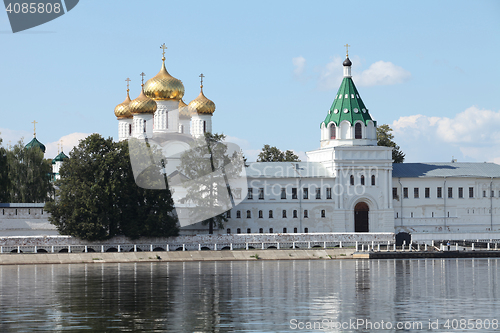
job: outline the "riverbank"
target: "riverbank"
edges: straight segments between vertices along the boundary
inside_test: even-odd
[[[206,251],[171,251],[167,252],[163,251],[119,252],[115,252],[67,253],[38,253],[20,254],[14,253],[0,254],[0,265],[51,264],[99,263],[122,263],[145,262],[158,262],[223,261],[267,260],[300,260],[341,259],[352,259],[355,249],[353,248],[344,248],[340,249],[306,249],[284,250],[274,250],[270,249],[264,250]]]

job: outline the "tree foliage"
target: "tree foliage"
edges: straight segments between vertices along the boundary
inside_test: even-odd
[[[292,150],[288,150],[284,152],[274,146],[272,147],[266,144],[262,149],[258,156],[257,162],[300,162],[300,160],[296,154]]]
[[[0,201],[16,203],[43,203],[52,199],[54,192],[54,188],[51,179],[52,168],[50,159],[44,159],[44,155],[42,151],[35,147],[27,149],[21,139],[17,144],[13,146],[9,151],[0,146]]]
[[[380,146],[393,147],[392,154],[392,158],[395,163],[404,163],[405,154],[400,150],[400,148],[393,140],[394,137],[392,133],[392,130],[389,125],[385,124],[377,127],[377,145]]]
[[[241,171],[244,166],[244,158],[241,151],[228,151],[228,145],[224,143],[225,135],[219,134],[205,133],[205,136],[195,139],[190,148],[181,155],[181,163],[178,168],[181,174],[189,180],[186,184],[186,194],[183,200],[187,205],[191,205],[190,210],[190,218],[195,221],[201,221],[203,225],[209,224],[209,233],[212,234],[214,227],[222,229],[227,221],[225,212],[232,207],[232,195],[229,185],[229,180],[240,174]],[[227,198],[231,200],[229,203]]]
[[[128,142],[124,141],[116,143],[110,138],[106,139],[97,134],[93,134],[81,141],[70,153],[70,158],[65,161],[60,170],[60,180],[56,182],[59,187],[56,193],[56,201],[46,204],[46,209],[51,215],[50,220],[52,224],[56,225],[60,233],[74,236],[90,241],[107,239],[118,235],[122,235],[134,239],[142,236],[149,237],[166,237],[178,235],[178,220],[174,210],[173,201],[169,190],[154,190],[141,188],[136,185],[129,155]],[[156,166],[156,170],[159,174],[161,166]]]

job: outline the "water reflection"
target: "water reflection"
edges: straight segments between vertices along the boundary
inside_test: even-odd
[[[60,331],[64,330],[102,332],[134,331],[215,332],[241,331],[246,332],[287,332],[292,331],[290,321],[319,323],[324,330],[334,322],[348,322],[354,320],[396,322],[419,321],[427,325],[429,320],[466,319],[494,319],[500,309],[498,290],[499,265],[497,259],[449,259],[445,260],[343,260],[216,262],[113,264],[0,266],[0,332]],[[344,332],[362,332],[371,330],[346,328]]]

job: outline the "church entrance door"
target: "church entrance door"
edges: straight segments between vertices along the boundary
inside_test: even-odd
[[[355,232],[369,232],[369,218],[368,220],[369,212],[369,208],[367,204],[363,202],[359,202],[355,207],[354,209],[355,221]]]

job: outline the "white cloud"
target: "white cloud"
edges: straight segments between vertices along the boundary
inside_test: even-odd
[[[353,78],[357,86],[369,86],[388,85],[399,84],[405,82],[411,78],[411,73],[401,67],[390,62],[378,61],[370,65],[370,67],[360,73],[356,71],[356,67],[352,67]],[[334,57],[331,62],[327,63],[324,67],[320,67],[319,72],[320,73],[318,86],[322,90],[334,90],[338,88],[343,76],[343,59],[339,57]],[[361,59],[352,56],[351,60],[355,63],[360,64],[362,63]]]
[[[464,111],[456,114],[454,118],[442,117],[428,117],[424,115],[416,115],[401,117],[392,124],[395,136],[400,142],[404,142],[409,149],[414,149],[420,145],[420,150],[429,152],[430,154],[446,147],[449,151],[458,149],[462,154],[464,158],[469,158],[478,161],[491,161],[500,162],[500,111],[496,112],[489,110],[482,110],[472,106]],[[400,144],[403,149],[403,144]]]
[[[403,83],[411,78],[411,73],[401,67],[393,64],[392,62],[378,61],[373,63],[370,67],[362,72],[358,75],[353,75],[355,81],[357,85],[362,86],[369,86],[390,85]]]
[[[300,77],[303,73],[305,68],[306,63],[306,59],[304,57],[300,56],[298,57],[292,58],[292,61],[294,68],[293,72],[296,77]]]
[[[78,142],[91,134],[87,133],[82,133],[76,132],[61,137],[60,139],[55,142],[52,142],[45,144],[46,148],[45,158],[54,158],[58,153],[58,144],[62,139],[63,150],[65,154],[69,156],[69,152],[76,146],[80,143]]]

